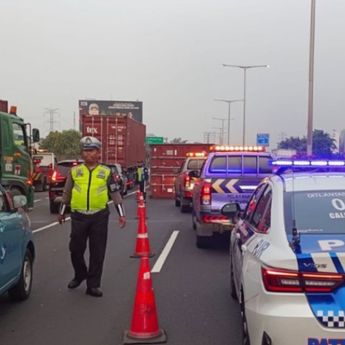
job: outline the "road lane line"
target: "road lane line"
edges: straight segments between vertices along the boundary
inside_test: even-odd
[[[52,223],[47,225],[40,228],[38,228],[32,231],[32,233],[36,233],[52,227],[60,224],[58,223],[60,222],[54,222]],[[71,220],[70,219],[70,217],[68,217],[64,220],[67,221]]]
[[[32,233],[36,233],[47,229],[55,226],[60,224],[58,222],[54,222],[52,223],[47,225],[36,229],[32,231]],[[125,198],[132,195],[136,194],[136,191],[129,193],[125,196],[123,197]],[[70,217],[68,217],[64,220],[69,221],[70,219]],[[42,199],[37,199],[33,201],[39,201]],[[107,203],[112,203],[112,201],[111,201]],[[49,199],[48,196],[47,199]]]
[[[34,203],[37,202],[41,201],[41,199],[36,199],[35,198]]]
[[[160,272],[165,261],[166,260],[179,233],[179,231],[178,230],[174,230],[171,235],[163,250],[161,254],[155,263],[151,271],[151,273],[158,273]]]

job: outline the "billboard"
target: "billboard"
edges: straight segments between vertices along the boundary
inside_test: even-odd
[[[110,115],[123,116],[123,117],[127,116],[139,122],[143,122],[143,117],[142,113],[143,109],[143,103],[138,101],[119,101],[97,100],[79,100],[79,113],[80,117],[83,115]]]

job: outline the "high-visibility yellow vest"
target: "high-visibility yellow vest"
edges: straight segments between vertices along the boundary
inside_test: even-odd
[[[107,181],[111,172],[109,168],[103,165],[99,165],[91,171],[83,164],[71,168],[71,174],[74,184],[72,189],[71,204],[71,209],[74,211],[98,211],[106,208],[108,200],[108,190]]]

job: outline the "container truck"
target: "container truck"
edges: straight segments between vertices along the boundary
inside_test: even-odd
[[[101,158],[101,162],[107,164],[112,164],[119,163],[125,171],[128,178],[128,183],[130,187],[134,185],[136,169],[138,161],[145,161],[145,144],[146,126],[142,123],[135,120],[127,116],[101,115],[81,115],[81,131],[83,136],[94,136],[102,142]]]
[[[175,189],[174,185],[176,177],[179,175],[183,168],[184,162],[186,161],[187,153],[196,152],[208,152],[212,144],[187,144],[157,144],[151,145],[150,170],[150,184],[151,198],[161,198],[176,199]],[[178,206],[178,201],[174,204]]]
[[[32,176],[33,168],[31,156],[31,143],[39,141],[39,130],[34,128],[31,134],[31,125],[24,122],[24,120],[18,116],[16,107],[11,107],[9,112],[7,101],[0,101],[0,182],[6,189],[11,191],[13,195],[25,195],[28,201],[27,205],[29,208],[33,207],[33,197]]]

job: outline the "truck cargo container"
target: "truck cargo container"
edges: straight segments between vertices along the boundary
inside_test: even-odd
[[[120,164],[125,171],[130,185],[134,184],[136,168],[138,161],[144,161],[145,157],[145,146],[146,126],[143,124],[127,116],[114,116],[110,115],[106,116],[102,115],[95,115],[91,116],[87,115],[81,115],[82,136],[94,136],[102,142],[101,161],[106,164]]]
[[[168,198],[173,199],[175,198],[174,183],[176,177],[180,171],[188,152],[204,152],[208,153],[212,144],[159,144],[151,145],[150,170],[150,198]]]

